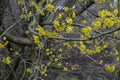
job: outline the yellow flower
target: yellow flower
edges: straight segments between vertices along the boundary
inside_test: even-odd
[[[30,68],[28,68],[27,67],[26,72],[32,74],[33,72],[34,71]]]
[[[60,59],[57,58],[55,58],[54,61],[56,62]]]
[[[96,22],[92,22],[92,26],[98,29],[101,28],[101,21],[94,21]]]
[[[76,15],[74,11],[72,11],[71,18],[75,18]]]
[[[114,20],[115,25],[118,27],[120,24],[120,19],[115,19],[117,20]]]
[[[96,47],[96,51],[95,49],[96,53],[99,53],[101,51],[101,47],[100,46]]]
[[[46,73],[46,70],[44,70],[40,72],[42,76],[43,75]]]
[[[118,55],[120,53],[117,51],[113,54]]]
[[[66,29],[66,34],[68,34],[72,32],[73,28],[72,26],[68,26]]]
[[[65,14],[63,13],[61,13],[57,15],[58,20],[59,19],[63,17],[62,16]]]
[[[109,19],[105,19],[103,22],[104,27],[110,27],[114,25],[114,21],[108,18]]]
[[[66,6],[64,9],[65,12],[68,12],[69,10],[68,6],[67,8]]]
[[[116,15],[118,14],[118,9],[116,7],[116,10],[115,8],[113,13]]]
[[[23,15],[22,13],[19,17],[22,19],[26,18],[25,17],[24,13]]]
[[[54,27],[56,28],[60,26],[60,25],[59,21],[55,20],[54,23]]]
[[[68,71],[68,69],[69,68],[65,67],[64,66],[63,71]]]
[[[50,4],[46,5],[46,10],[48,11],[52,11],[54,8],[54,6]]]
[[[116,57],[116,61],[119,61],[119,57]]]
[[[112,7],[113,7],[112,3],[110,3],[109,6]]]
[[[18,4],[19,6],[23,4],[22,0],[18,0]]]
[[[111,73],[115,71],[115,66],[113,65],[106,65],[105,68],[106,71]]]
[[[4,35],[2,39],[5,41],[6,41],[7,37],[5,36]]]
[[[83,51],[87,48],[86,47],[83,43],[82,46],[81,44],[79,48],[82,52]]]
[[[62,52],[62,49],[60,47],[59,52]]]
[[[37,35],[33,35],[33,38],[35,43],[39,43],[40,41],[39,42],[39,37]]]
[[[87,23],[86,20],[84,20],[80,23],[85,24]]]
[[[102,18],[106,18],[106,17],[110,18],[115,16],[115,15],[107,10],[103,10],[99,12],[98,11],[98,15]]]
[[[85,37],[86,36],[90,36],[88,35],[92,32],[92,28],[90,27],[85,27],[87,28],[82,28],[82,30],[81,30]]]
[[[29,11],[28,14],[28,18],[32,17],[32,11]]]
[[[11,61],[11,58],[9,57],[7,57],[5,58],[1,61],[5,64],[9,65]]]
[[[49,52],[49,49],[47,47],[46,52]]]
[[[30,3],[29,1],[27,5],[30,7],[34,6],[35,4],[35,2],[34,1],[30,1]]]
[[[45,36],[45,32],[42,26],[38,25],[36,28],[36,30],[37,30],[39,34],[38,34],[40,37]]]
[[[60,67],[63,65],[60,63],[58,63],[57,66]]]
[[[100,60],[99,63],[102,64],[103,64],[103,60]]]
[[[73,22],[72,18],[67,18],[66,21],[67,24],[72,24]]]
[[[17,51],[16,50],[14,54],[17,56],[19,55],[19,52]]]
[[[48,52],[46,52],[46,56],[49,56],[51,54]]]

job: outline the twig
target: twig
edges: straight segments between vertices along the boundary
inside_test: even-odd
[[[120,29],[120,28],[119,28],[106,32],[104,32],[94,37],[87,38],[83,39],[79,38],[66,38],[54,37],[50,37],[48,38],[61,40],[72,41],[86,41],[93,40],[100,37],[104,36],[108,34],[110,34],[116,31],[119,31]]]
[[[2,11],[3,11],[8,14],[14,17],[16,16],[11,13],[1,8],[0,9]]]
[[[21,22],[21,19],[19,20],[8,28],[1,34],[0,39],[11,29],[20,22]]]
[[[7,80],[11,73],[11,70],[6,77],[5,79],[2,80]]]
[[[26,63],[24,62],[23,61],[24,65],[24,69],[23,74],[20,80],[24,80],[23,79],[25,75],[26,67]]]

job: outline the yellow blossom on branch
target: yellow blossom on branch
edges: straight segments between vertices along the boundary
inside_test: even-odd
[[[30,1],[30,3],[29,1],[27,5],[30,7],[32,7],[36,4],[35,3],[34,1]]]
[[[69,68],[65,67],[64,66],[63,71],[68,71],[68,69]]]
[[[29,11],[27,17],[28,15],[28,18],[32,17],[32,11]]]
[[[105,68],[106,71],[111,73],[115,71],[115,66],[113,65],[106,65]]]
[[[68,26],[66,29],[66,34],[68,34],[72,32],[73,28],[72,26]]]
[[[33,35],[34,44],[35,43],[39,43],[40,41],[38,36],[37,35]]]
[[[114,25],[114,21],[112,19],[108,18],[106,19],[104,19],[103,24],[104,27],[110,27]]]
[[[83,29],[81,30],[84,35],[85,36],[89,36],[92,31],[92,28],[89,26],[85,28],[81,28]]]
[[[83,51],[87,48],[86,47],[83,43],[82,46],[81,44],[79,48],[82,52]]]
[[[5,58],[1,61],[5,64],[9,65],[11,61],[11,58],[9,57],[7,57]]]
[[[46,7],[47,12],[48,11],[52,11],[54,8],[55,7],[51,4],[47,4]]]
[[[4,35],[2,39],[5,41],[7,40],[7,37],[5,36]]]
[[[32,74],[33,72],[34,71],[30,68],[28,68],[27,67],[26,72]]]
[[[73,22],[72,18],[67,18],[66,21],[66,23],[71,25]]]
[[[102,25],[100,24],[102,24],[101,21],[94,21],[96,22],[92,22],[92,26],[98,29],[101,28]]]
[[[65,12],[68,12],[69,10],[68,6],[67,8],[66,6],[64,9]]]

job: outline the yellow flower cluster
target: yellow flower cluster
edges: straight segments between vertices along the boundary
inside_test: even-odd
[[[42,26],[38,25],[36,28],[36,32],[37,30],[38,32],[39,37],[45,36],[45,32]]]
[[[114,19],[114,24],[118,27],[120,24],[120,19],[116,19],[115,21]]]
[[[34,7],[36,3],[33,1],[31,1],[27,3],[27,6],[32,7]]]
[[[69,10],[68,6],[67,8],[66,6],[64,9],[65,12],[68,12]]]
[[[48,49],[46,49],[46,56],[52,55],[54,53]]]
[[[70,15],[69,16],[69,17],[74,18],[76,17],[76,14],[73,10]]]
[[[49,37],[54,36],[54,37],[58,36],[58,33],[55,31],[48,31],[44,30],[42,26],[38,25],[36,28],[36,31],[38,31],[38,36],[41,37]]]
[[[106,65],[105,68],[106,71],[111,73],[115,71],[115,66],[113,65]]]
[[[70,42],[64,42],[63,45],[64,46],[70,49],[71,48],[73,47],[71,46]]]
[[[51,62],[48,62],[47,65],[46,65],[42,63],[40,63],[40,67],[41,69],[40,74],[46,76],[48,75],[46,73],[48,66],[46,66],[51,64]]]
[[[56,18],[56,20],[62,18],[64,14],[65,13],[59,13]]]
[[[27,67],[26,72],[32,74],[33,73],[33,69],[29,68],[28,69]]]
[[[73,27],[71,26],[67,26],[66,30],[66,34],[68,34],[72,32],[73,31]]]
[[[54,27],[56,28],[60,26],[60,25],[59,21],[55,20],[54,23]]]
[[[7,41],[7,37],[6,36],[2,36],[4,37],[2,38],[4,42],[5,43],[0,43],[0,49],[5,47],[5,45],[6,47],[9,42]]]
[[[113,13],[116,17],[118,14],[118,9],[117,8],[113,10],[115,11]]]
[[[19,6],[23,4],[22,0],[18,0],[18,2],[17,2]]]
[[[33,33],[33,39],[35,44],[37,44],[37,48],[36,46],[37,49],[44,46],[42,42],[41,42],[39,38],[41,38],[37,35],[34,35]]]
[[[29,11],[27,15],[28,18],[32,17],[32,11]]]
[[[43,70],[39,73],[42,75],[47,76],[46,71],[47,70]]]
[[[9,57],[7,57],[5,58],[1,61],[5,64],[9,65],[11,61],[11,58]]]
[[[103,10],[99,12],[98,11],[98,16],[100,16],[102,18],[111,18],[115,17],[115,15],[107,10]]]
[[[92,55],[98,53],[99,53],[104,49],[108,47],[108,43],[106,42],[101,46],[95,46],[95,48],[90,49],[86,49],[85,52],[86,53],[90,55]]]
[[[55,20],[54,23],[54,28],[58,31],[63,31],[65,28],[65,23],[64,22],[60,24],[58,20]]]
[[[97,46],[95,49],[95,50],[96,53],[100,53],[102,49],[101,50],[101,46]]]
[[[101,21],[94,21],[93,23],[92,21],[92,26],[97,29],[101,28],[102,24],[101,26]]]
[[[85,36],[87,36],[85,37],[89,36],[92,31],[92,29],[89,25],[88,27],[82,28],[82,30],[81,30],[84,35]]]
[[[39,43],[40,42],[39,37],[40,36],[34,35],[33,36],[34,43]]]
[[[103,24],[104,27],[110,27],[114,25],[114,21],[112,19],[108,18],[106,19],[104,19]]]
[[[72,18],[67,18],[66,21],[67,24],[71,25],[73,22]]]
[[[35,4],[35,8],[36,12],[43,16],[45,15],[45,14],[42,9],[40,4]]]
[[[0,44],[0,49],[5,47],[5,45],[1,43]]]
[[[49,11],[53,11],[54,7],[52,4],[47,4],[46,6],[46,10]]]
[[[82,52],[83,51],[86,49],[86,46],[83,44],[81,44],[79,48]]]

